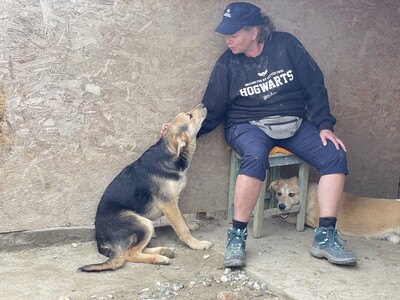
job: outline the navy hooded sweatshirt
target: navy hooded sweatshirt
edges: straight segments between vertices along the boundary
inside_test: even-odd
[[[209,111],[198,136],[210,132],[223,122],[227,128],[233,124],[262,119],[268,116],[297,116],[303,118],[307,118],[315,124],[319,130],[328,129],[332,130],[336,120],[330,113],[327,91],[325,87],[323,75],[320,69],[301,43],[290,33],[282,32],[273,32],[270,40],[266,42],[260,55],[254,58],[246,57],[243,53],[234,55],[228,48],[217,61],[210,77],[209,82],[202,101]]]

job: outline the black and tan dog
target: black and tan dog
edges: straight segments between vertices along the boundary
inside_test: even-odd
[[[389,199],[362,197],[348,192],[343,192],[337,218],[337,227],[343,235],[361,237],[368,239],[386,239],[394,243],[400,243],[400,201],[393,199]],[[272,182],[270,186],[277,194],[278,206],[282,211],[282,218],[291,223],[295,223],[296,216],[293,214],[287,214],[286,211],[299,202],[299,197],[298,176],[287,179],[280,178]],[[310,182],[307,190],[306,225],[316,229],[319,225],[318,187],[316,183]]]
[[[110,258],[102,263],[83,266],[78,270],[92,272],[120,269],[126,262],[133,262],[163,264],[168,264],[175,253],[167,247],[148,248],[147,246],[153,235],[154,231],[152,221],[164,214],[181,240],[192,249],[201,250],[209,249],[213,243],[206,241],[199,241],[190,234],[189,227],[195,230],[196,224],[191,225],[183,217],[178,206],[179,197],[186,184],[186,174],[196,147],[196,136],[207,113],[206,108],[201,104],[186,113],[182,113],[175,117],[158,142],[143,153],[141,157],[126,167],[122,171],[110,184],[106,189],[98,206],[95,223],[97,245],[100,253]]]

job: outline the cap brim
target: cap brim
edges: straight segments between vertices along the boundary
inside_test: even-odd
[[[230,35],[235,33],[242,29],[244,26],[245,25],[237,24],[230,24],[225,22],[221,22],[215,30],[215,32],[217,32],[224,35]]]

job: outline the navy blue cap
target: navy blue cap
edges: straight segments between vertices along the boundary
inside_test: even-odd
[[[224,12],[223,18],[221,22],[218,26],[215,31],[224,35],[230,35],[240,30],[245,26],[251,26],[264,24],[264,21],[262,17],[260,8],[252,4],[244,2],[236,2],[228,5]]]

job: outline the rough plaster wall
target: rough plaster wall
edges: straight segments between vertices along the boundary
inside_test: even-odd
[[[0,2],[0,74],[7,98],[4,130],[10,141],[1,149],[0,232],[88,224],[93,222],[96,206],[105,187],[119,171],[158,139],[160,125],[182,111],[190,108],[200,101],[213,64],[224,48],[223,39],[212,32],[220,19],[222,10],[231,1],[75,1],[18,1],[6,0]],[[252,1],[267,9],[274,18],[278,29],[294,33],[312,54],[324,71],[331,99],[332,111],[339,120],[336,130],[348,146],[350,171],[346,189],[368,196],[395,197],[400,163],[399,120],[399,1],[274,1]],[[226,208],[229,155],[220,129],[200,139],[189,175],[188,186],[182,196],[181,207],[186,212],[222,210]]]
[[[285,5],[294,1],[286,1],[274,7],[273,15],[279,15],[277,22],[280,28],[291,31],[298,36],[312,54],[324,72],[329,93],[332,112],[339,120],[334,130],[345,143],[348,149],[349,175],[347,177],[346,190],[365,196],[389,198],[396,198],[400,172],[400,25],[400,1],[297,1],[285,15]]]
[[[5,139],[5,135],[3,131],[3,129],[1,125],[4,119],[4,115],[5,107],[6,97],[3,85],[0,81],[0,153],[1,151],[1,145],[2,145],[6,142]]]
[[[200,101],[213,63],[222,48],[221,40],[215,38],[209,42],[214,24],[204,20],[217,20],[217,13],[211,2],[202,2],[207,9],[192,15],[198,5],[170,0],[167,4],[157,1],[3,1],[0,8],[2,60],[1,64],[2,80],[6,87],[8,133],[12,142],[4,147],[2,155],[0,231],[92,224],[99,197],[106,186],[118,172],[158,139],[161,124],[172,119],[178,112],[191,108]],[[183,208],[205,211],[225,208],[224,200],[227,188],[228,156],[220,131],[203,139],[205,144],[199,146],[198,156],[208,156],[206,162],[197,159],[192,165],[194,172],[190,173],[190,181],[197,181],[182,197]],[[205,176],[213,166],[217,171],[210,176]],[[190,199],[192,205],[184,205]],[[195,29],[202,34],[193,34]]]

